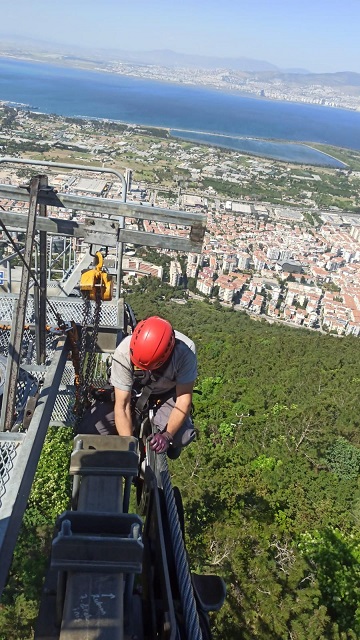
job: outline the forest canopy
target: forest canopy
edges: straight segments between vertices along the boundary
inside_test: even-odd
[[[187,543],[193,568],[198,571],[219,573],[227,582],[228,594],[225,606],[214,617],[214,638],[275,640],[344,639],[360,637],[360,493],[359,488],[360,444],[359,415],[360,341],[353,337],[342,338],[255,320],[246,315],[205,302],[189,301],[182,305],[171,301],[171,288],[157,285],[149,279],[142,281],[127,298],[139,318],[154,314],[162,315],[195,341],[199,360],[198,393],[194,393],[195,419],[199,437],[172,466],[173,483],[180,487],[184,502],[187,527]]]

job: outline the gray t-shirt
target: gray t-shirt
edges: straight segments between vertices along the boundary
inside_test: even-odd
[[[170,359],[165,369],[158,371],[140,373],[141,383],[151,388],[151,393],[155,393],[162,394],[172,389],[178,384],[184,384],[194,382],[197,376],[197,362],[195,346],[193,341],[183,334],[175,330],[176,343]],[[130,358],[130,346],[131,336],[127,336],[120,343],[116,349],[113,356],[111,371],[111,384],[116,388],[126,391],[131,391],[135,378],[133,369]]]

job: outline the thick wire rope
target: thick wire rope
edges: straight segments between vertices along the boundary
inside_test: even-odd
[[[203,638],[196,606],[196,602],[192,585],[190,572],[181,528],[177,508],[168,470],[166,454],[157,454],[156,459],[159,464],[159,470],[165,501],[170,530],[179,589],[186,632],[186,636],[188,640],[201,640]]]

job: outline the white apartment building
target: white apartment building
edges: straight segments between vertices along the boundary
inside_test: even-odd
[[[195,278],[196,277],[197,269],[196,265],[192,265],[194,266],[188,266],[186,271],[187,277]]]
[[[264,305],[265,301],[264,297],[258,294],[257,294],[253,300],[250,307],[252,312],[255,313],[260,314]]]
[[[202,293],[209,296],[211,295],[214,285],[212,278],[205,278],[203,279],[198,279],[196,284],[196,288]]]
[[[260,271],[265,268],[266,264],[266,258],[265,254],[261,251],[255,251],[253,255],[253,259],[254,267],[256,271]]]
[[[186,273],[188,277],[195,277],[197,268],[201,266],[202,264],[202,256],[198,254],[194,253],[188,253],[187,258],[187,266]]]
[[[244,308],[248,308],[254,297],[253,293],[250,291],[245,291],[243,294],[239,303],[240,306]]]
[[[231,303],[235,294],[239,291],[239,288],[235,281],[234,283],[228,283],[227,285],[223,286],[219,286],[219,291],[218,295],[220,299],[224,301],[224,302]]]
[[[244,269],[248,269],[250,264],[250,255],[244,252],[241,252],[237,254],[238,266],[240,270]]]
[[[229,271],[229,272],[233,270],[237,267],[237,261],[236,257],[232,256],[224,256],[221,269],[223,271]]]
[[[281,261],[284,261],[288,260],[292,258],[292,251],[291,251],[288,249],[284,249],[279,251],[279,258],[277,258]]]
[[[170,264],[170,286],[171,286],[175,287],[180,285],[183,279],[181,267],[179,261],[171,261]]]
[[[350,335],[359,336],[360,334],[360,324],[352,321],[349,321],[347,326],[345,332],[346,335]]]
[[[356,241],[360,241],[360,225],[358,226],[352,226],[350,230],[350,234]]]
[[[271,260],[275,260],[275,261],[279,259],[280,252],[278,248],[274,247],[269,247],[266,254],[267,258],[268,258]]]
[[[343,257],[345,262],[348,263],[353,262],[355,258],[355,254],[353,251],[349,250],[345,250],[343,253]]]

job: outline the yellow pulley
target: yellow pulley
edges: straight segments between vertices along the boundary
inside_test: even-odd
[[[112,278],[103,268],[104,259],[102,254],[99,250],[95,255],[94,264],[94,268],[88,270],[82,273],[80,281],[80,291],[85,297],[91,300],[96,300],[100,299],[103,301],[110,301],[112,298]]]

